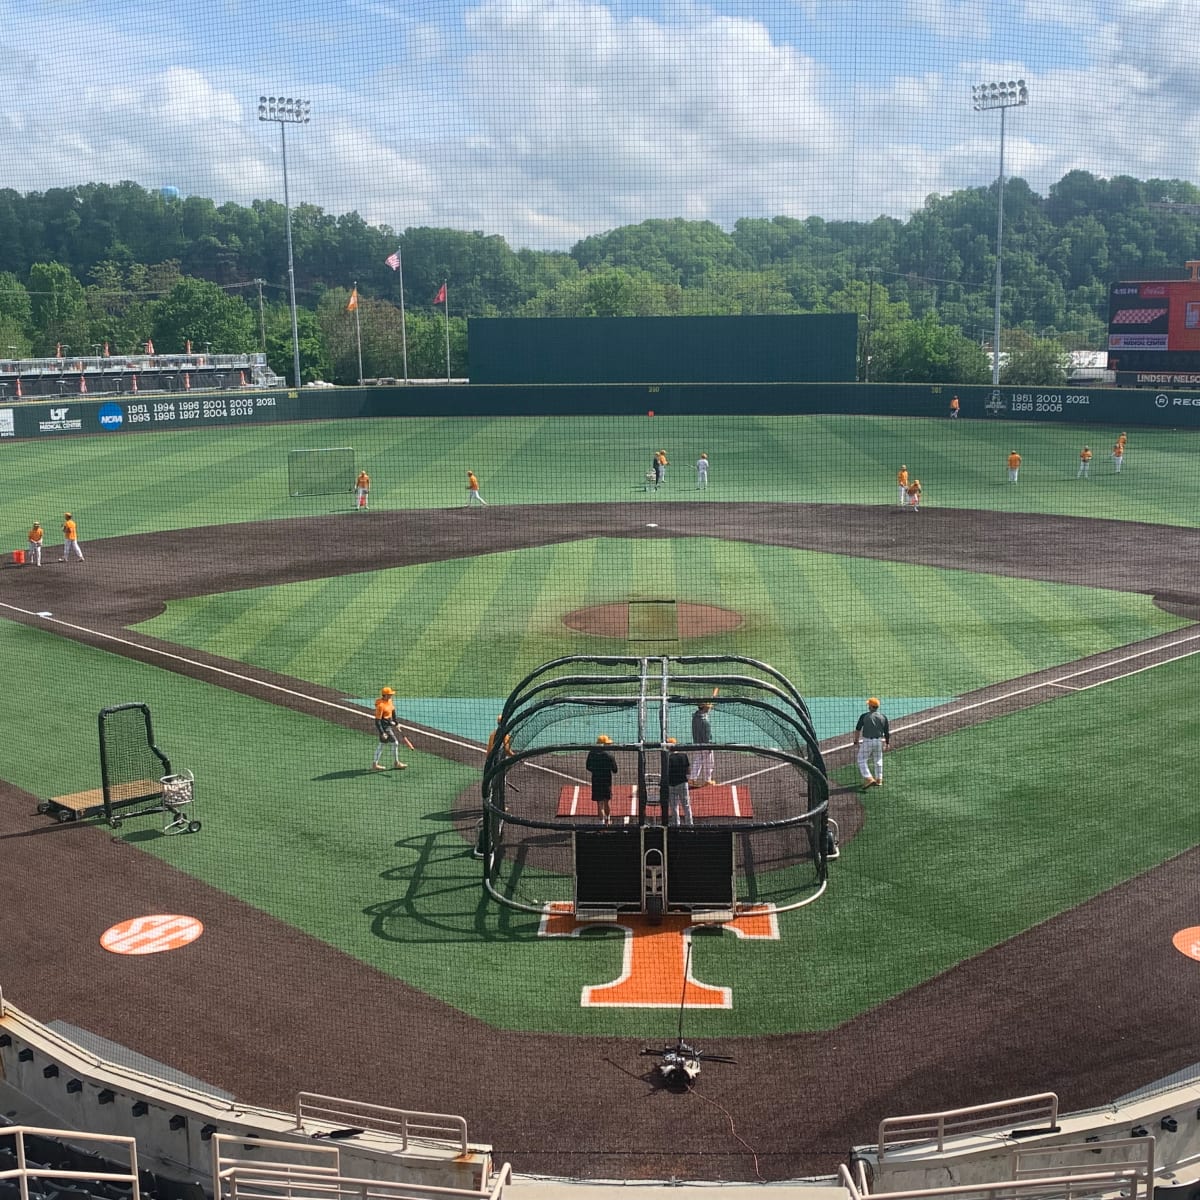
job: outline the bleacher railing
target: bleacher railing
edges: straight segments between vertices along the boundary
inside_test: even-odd
[[[1053,1093],[1042,1093],[1003,1101],[931,1113],[885,1118],[879,1125],[877,1151],[879,1161],[905,1147],[927,1142],[940,1153],[944,1149],[946,1141],[952,1138],[974,1136],[998,1130],[1031,1129],[1048,1132],[1058,1126],[1058,1096]]]
[[[94,1182],[116,1183],[130,1188],[130,1200],[140,1200],[140,1189],[135,1138],[130,1137],[96,1134],[40,1127],[18,1125],[0,1127],[0,1147],[11,1138],[17,1167],[0,1171],[0,1180],[16,1180],[21,1200],[30,1200],[29,1180],[73,1182],[79,1184]],[[108,1160],[129,1157],[128,1171],[83,1171],[60,1169],[30,1161],[26,1144],[26,1136],[53,1139],[69,1138],[72,1143],[84,1142],[97,1144],[98,1157]]]
[[[410,1139],[455,1143],[462,1154],[468,1151],[467,1127],[465,1118],[455,1115],[405,1110],[308,1092],[302,1092],[297,1095],[296,1113],[297,1129],[311,1132],[313,1126],[350,1127],[373,1130],[398,1137],[406,1150]]]

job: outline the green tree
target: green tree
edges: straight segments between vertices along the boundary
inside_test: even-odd
[[[40,346],[43,353],[50,353],[58,343],[69,343],[78,354],[89,337],[89,330],[86,318],[83,287],[66,266],[58,262],[34,263],[30,270],[29,291],[34,344]]]
[[[871,380],[910,383],[985,383],[989,377],[989,363],[983,349],[955,328],[941,324],[934,313],[930,312],[919,320],[898,323],[873,342],[870,369]]]
[[[1052,339],[1035,337],[1020,331],[1013,331],[1008,336],[1007,345],[1002,352],[1001,382],[1005,384],[1039,386],[1058,386],[1066,383],[1069,365],[1069,355],[1060,343]]]
[[[254,316],[242,298],[228,295],[218,285],[186,277],[177,282],[163,299],[153,305],[152,337],[160,352],[182,352],[189,341],[197,351],[210,343],[215,353],[247,352],[255,348],[256,338]]]

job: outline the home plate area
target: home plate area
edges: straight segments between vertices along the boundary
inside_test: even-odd
[[[714,784],[690,789],[690,800],[694,819],[714,818],[718,819],[741,818],[752,818],[754,814],[749,789],[744,786]],[[590,817],[598,819],[590,787],[585,785],[567,785],[560,788],[556,816],[562,818],[586,819]],[[638,785],[613,785],[610,807],[615,822],[637,822],[639,800]],[[660,802],[657,792],[648,798],[647,805],[650,812],[657,811]]]

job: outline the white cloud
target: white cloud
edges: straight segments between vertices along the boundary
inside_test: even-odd
[[[26,7],[0,0],[0,120],[8,151],[3,184],[25,191],[93,180],[169,184],[220,200],[283,199],[278,134],[257,121],[254,109],[264,74],[244,51],[260,36],[271,80],[313,98],[313,124],[287,133],[291,198],[393,225],[445,225],[503,234],[515,245],[564,246],[589,233],[652,217],[683,216],[729,224],[739,216],[810,215],[858,219],[907,214],[931,193],[990,183],[997,170],[997,115],[971,112],[969,84],[991,78],[1028,77],[1032,103],[1007,115],[1006,169],[1042,191],[1073,167],[1103,175],[1188,176],[1200,153],[1190,35],[1200,0],[845,0],[805,8],[809,0],[764,0],[754,18],[687,1],[674,5],[648,0],[491,0],[421,9],[379,0],[351,0],[304,45],[274,31],[288,26],[285,0],[231,6],[223,0],[197,0],[196,29],[156,26],[83,1],[68,8],[46,4],[35,21]],[[45,45],[83,46],[86,69],[67,68]]]

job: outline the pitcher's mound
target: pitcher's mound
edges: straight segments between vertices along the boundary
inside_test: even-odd
[[[743,625],[743,617],[737,612],[710,605],[676,602],[673,606],[678,639],[693,639],[734,630]],[[630,638],[630,602],[619,602],[578,609],[564,615],[563,624],[576,631],[596,636],[626,640]]]

